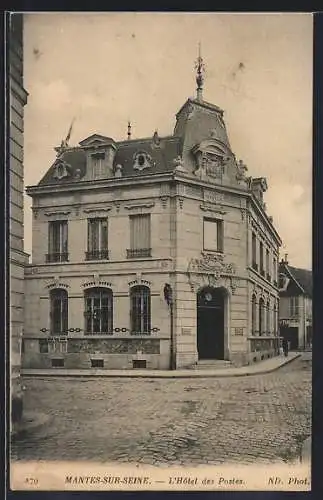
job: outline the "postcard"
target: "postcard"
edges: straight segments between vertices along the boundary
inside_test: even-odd
[[[309,491],[311,487],[312,323],[311,217],[313,17],[309,14],[283,13],[57,12],[35,13],[11,13],[9,21],[9,84],[10,258],[10,486],[12,490],[47,491],[157,491]]]

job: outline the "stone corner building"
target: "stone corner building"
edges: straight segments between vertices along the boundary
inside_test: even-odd
[[[236,159],[230,145],[221,108],[202,99],[203,80],[202,61],[198,58],[197,97],[186,101],[177,114],[173,136],[159,137],[157,132],[145,139],[132,139],[130,123],[127,140],[116,141],[109,137],[95,134],[82,140],[77,147],[69,147],[67,139],[57,149],[57,158],[37,186],[28,187],[28,193],[33,199],[33,233],[32,264],[26,268],[26,312],[24,342],[24,368],[100,368],[113,369],[144,368],[162,369],[188,367],[202,360],[229,360],[238,366],[276,355],[278,342],[278,306],[277,267],[280,238],[266,212],[263,196],[267,188],[266,178],[247,178],[245,165]]]
[[[21,349],[24,320],[24,268],[28,261],[28,257],[24,250],[24,204],[23,200],[24,192],[23,138],[24,124],[24,107],[27,102],[27,94],[23,85],[23,15],[14,13],[9,18],[9,45],[8,49],[9,69],[9,99],[10,113],[9,117],[10,129],[9,139],[10,143],[9,150],[10,215],[9,224],[10,259],[10,357],[11,379],[11,421],[13,425],[21,419],[23,404],[20,378],[21,360]]]

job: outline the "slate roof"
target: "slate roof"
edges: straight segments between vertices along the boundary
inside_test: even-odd
[[[182,139],[174,136],[161,138],[157,137],[158,142],[154,141],[153,137],[141,139],[136,139],[117,142],[113,143],[116,150],[113,165],[114,170],[117,165],[122,165],[122,177],[126,177],[130,176],[135,177],[152,174],[169,172],[173,171],[175,167],[174,160],[181,154],[182,146]],[[44,185],[57,184],[57,179],[53,176],[57,162],[61,159],[69,165],[68,171],[69,175],[59,180],[59,184],[69,183],[76,179],[76,171],[79,170],[79,180],[82,180],[86,172],[86,165],[87,161],[86,152],[82,144],[86,147],[89,137],[80,143],[80,147],[71,148],[63,153],[59,158],[56,158],[52,165],[40,181],[38,185]],[[133,168],[134,162],[134,155],[141,152],[146,153],[152,160],[152,167],[141,170],[137,170]],[[93,134],[94,138],[98,134]]]
[[[289,295],[295,292],[300,292],[312,298],[313,288],[312,271],[291,266],[285,262],[281,262],[279,268],[279,272],[285,274],[291,278],[292,280],[288,286],[286,291],[282,292],[281,291],[281,295]]]
[[[118,164],[122,165],[122,176],[141,176],[147,174],[162,173],[174,170],[174,165],[173,160],[179,156],[181,152],[181,139],[177,137],[171,136],[170,137],[160,138],[157,146],[152,139],[153,138],[124,141],[117,144],[117,149],[114,161],[114,169]],[[141,171],[134,170],[133,166],[134,160],[134,155],[140,152],[146,152],[152,159],[154,166]]]
[[[81,178],[85,175],[86,169],[86,154],[82,148],[73,148],[63,153],[60,159],[67,163],[71,167],[69,170],[69,176],[62,178],[59,182],[60,184],[71,183],[71,177],[74,178],[77,169],[79,169]],[[57,184],[57,179],[53,175],[55,170],[55,166],[59,160],[57,157],[52,165],[40,181],[39,185]]]
[[[300,285],[304,291],[307,296],[312,297],[313,288],[312,271],[306,270],[307,269],[296,268],[288,265],[287,267],[291,274]]]

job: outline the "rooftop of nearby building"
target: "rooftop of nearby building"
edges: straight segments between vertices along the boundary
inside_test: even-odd
[[[312,271],[310,270],[295,267],[290,265],[286,256],[280,263],[280,273],[284,273],[289,275],[289,278],[291,278],[296,286],[300,289],[300,291],[309,297],[312,297],[313,289],[313,284]]]

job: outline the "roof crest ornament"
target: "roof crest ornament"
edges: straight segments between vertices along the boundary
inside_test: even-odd
[[[57,152],[57,157],[60,157],[69,147],[69,142],[73,128],[73,127],[75,120],[75,116],[72,120],[70,127],[67,134],[66,138],[62,140],[59,148],[55,148]]]
[[[205,71],[205,67],[202,56],[201,55],[201,43],[199,42],[198,58],[197,59],[195,64],[195,68],[197,71],[196,75],[197,91],[197,100],[199,101],[203,101],[203,88]]]

